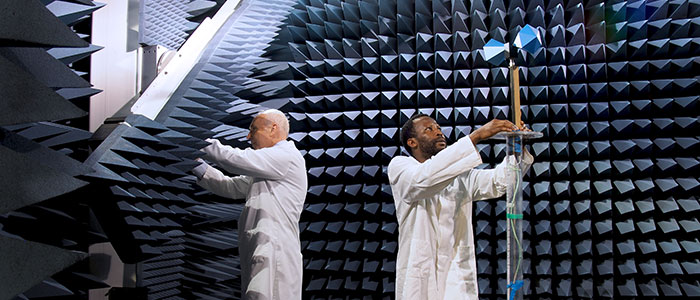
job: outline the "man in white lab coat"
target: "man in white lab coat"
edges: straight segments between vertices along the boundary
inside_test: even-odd
[[[235,199],[245,199],[245,205],[239,220],[239,251],[241,264],[242,288],[243,299],[301,299],[302,271],[302,258],[299,235],[299,220],[307,190],[307,179],[304,159],[293,143],[286,140],[289,132],[289,124],[285,115],[277,110],[267,110],[256,116],[250,126],[248,137],[253,148],[240,149],[222,145],[217,139],[207,139],[212,144],[202,149],[206,159],[231,173],[241,175],[236,177],[225,176],[222,172],[204,163],[194,169],[193,173],[199,178],[198,184],[217,195]]]
[[[412,157],[400,156],[393,158],[388,167],[388,175],[395,203],[399,227],[399,243],[396,267],[396,299],[437,300],[478,299],[477,277],[472,224],[472,201],[499,197],[505,194],[508,182],[506,176],[507,159],[493,169],[473,169],[483,162],[474,144],[499,132],[518,130],[517,126],[506,120],[493,120],[449,146],[438,124],[427,115],[419,114],[408,120],[401,130],[402,143]],[[523,159],[527,167],[532,163],[532,156],[526,152]],[[528,130],[523,123],[519,129]]]

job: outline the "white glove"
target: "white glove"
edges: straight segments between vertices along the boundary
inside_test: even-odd
[[[201,159],[199,158],[198,158],[194,161],[200,162],[199,166],[194,167],[191,172],[196,176],[198,180],[201,180],[209,167],[209,165]]]

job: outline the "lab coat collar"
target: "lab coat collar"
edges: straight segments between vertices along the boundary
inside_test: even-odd
[[[294,146],[293,142],[285,139],[282,140],[273,145],[272,147],[279,147],[277,146],[283,147],[286,143],[290,143]]]

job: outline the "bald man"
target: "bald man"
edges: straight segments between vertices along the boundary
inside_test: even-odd
[[[299,220],[307,190],[307,182],[305,162],[301,154],[292,142],[286,140],[289,132],[289,124],[285,115],[277,110],[267,110],[256,116],[249,127],[250,131],[247,137],[253,148],[240,149],[222,145],[217,139],[207,139],[212,144],[202,149],[206,153],[205,158],[227,171],[241,176],[229,177],[204,162],[192,171],[198,178],[199,185],[219,196],[236,199],[245,199],[245,205],[240,217],[238,227],[243,299],[301,299],[302,271],[302,259],[299,235]]]

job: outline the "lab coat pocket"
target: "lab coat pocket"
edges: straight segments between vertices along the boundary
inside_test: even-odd
[[[420,240],[414,240],[411,244],[409,263],[406,269],[405,279],[403,287],[402,299],[431,299],[430,286],[429,282],[431,279],[432,251],[428,242]]]
[[[462,276],[466,289],[467,295],[478,295],[477,281],[475,261],[473,247],[468,245],[462,245],[458,247],[457,255],[458,257],[458,263]]]

